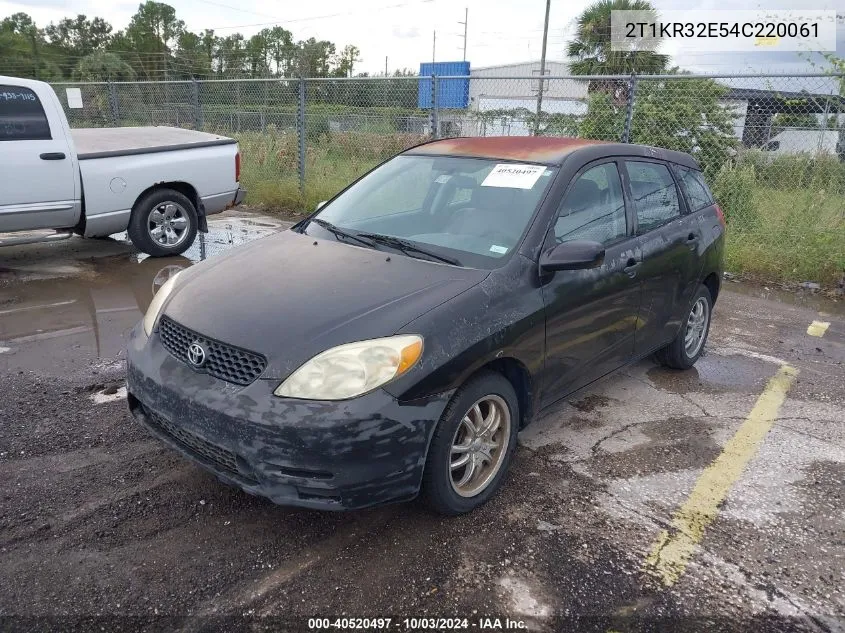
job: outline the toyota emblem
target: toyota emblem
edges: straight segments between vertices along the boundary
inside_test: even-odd
[[[206,361],[206,352],[202,345],[198,341],[194,341],[189,347],[187,353],[187,357],[190,364],[197,368],[202,367]]]

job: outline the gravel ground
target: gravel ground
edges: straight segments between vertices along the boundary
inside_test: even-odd
[[[845,631],[845,320],[841,304],[728,282],[717,304],[707,355],[690,372],[672,372],[642,361],[564,402],[525,429],[505,488],[490,503],[469,516],[445,519],[412,503],[341,515],[280,507],[227,486],[159,444],[129,417],[124,400],[122,338],[147,306],[153,289],[173,270],[285,226],[273,218],[231,213],[214,219],[211,233],[181,259],[145,260],[122,241],[83,241],[3,250],[0,262],[0,579],[0,626],[4,630],[308,630],[310,617],[392,618],[389,630],[444,630],[405,618],[454,617],[459,628],[502,630],[520,625],[532,630],[665,631]],[[743,423],[768,382],[785,362],[799,371],[773,424],[723,502],[679,579],[669,587],[644,569],[646,557],[704,472]],[[813,320],[831,323],[822,338],[806,334]]]

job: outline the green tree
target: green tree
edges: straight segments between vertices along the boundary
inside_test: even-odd
[[[96,51],[80,59],[72,74],[72,79],[79,81],[132,81],[136,79],[136,75],[132,67],[128,64],[117,54],[107,51]]]
[[[102,18],[96,17],[90,20],[82,13],[73,18],[64,18],[55,24],[51,23],[44,29],[44,33],[50,45],[51,52],[65,75],[69,75],[83,57],[87,56],[96,51],[102,50],[110,43],[112,36],[112,26]]]
[[[176,71],[182,78],[206,78],[211,75],[213,58],[207,52],[203,37],[189,31],[184,31],[177,37],[177,47],[174,57]]]
[[[298,75],[306,77],[325,77],[329,76],[330,67],[336,51],[335,45],[331,42],[322,40],[318,41],[312,37],[307,40],[298,42],[299,53],[298,62]]]
[[[0,23],[0,58],[4,72],[28,78],[47,79],[56,79],[60,74],[60,69],[49,58],[46,54],[46,42],[42,33],[28,14],[20,12],[4,18]]]
[[[335,68],[332,74],[338,77],[349,77],[353,76],[354,64],[359,61],[360,49],[353,45],[346,45],[334,61]]]
[[[627,75],[632,73],[651,74],[663,72],[668,65],[669,57],[652,51],[628,50],[613,50],[611,44],[611,12],[619,10],[632,10],[643,11],[656,18],[657,14],[653,6],[647,0],[599,0],[585,9],[576,20],[577,27],[575,37],[567,46],[567,54],[570,59],[570,71],[576,75]],[[628,94],[628,85],[625,81],[603,80],[589,82],[589,92],[599,91],[608,93],[618,103],[625,102]]]
[[[816,129],[820,127],[819,119],[815,115],[810,114],[785,113],[781,112],[775,114],[772,118],[771,136],[777,134],[787,128]]]
[[[144,79],[167,79],[173,68],[171,53],[176,49],[179,36],[185,29],[184,22],[176,18],[175,8],[166,4],[149,0],[140,4],[123,34],[127,44],[132,64]]]

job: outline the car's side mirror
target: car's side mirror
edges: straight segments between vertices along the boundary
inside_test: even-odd
[[[316,210],[318,210],[322,208],[327,202],[328,201],[324,200],[317,203],[315,211]]]
[[[539,265],[541,272],[551,272],[565,270],[576,270],[597,267],[604,261],[605,249],[603,245],[597,242],[584,240],[560,243],[541,254]]]

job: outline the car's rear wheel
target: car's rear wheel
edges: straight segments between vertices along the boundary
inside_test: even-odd
[[[422,495],[430,507],[443,514],[454,515],[468,512],[489,500],[501,485],[516,446],[519,416],[518,400],[510,382],[500,374],[490,371],[477,375],[459,389],[446,409],[437,427],[429,449],[423,481]]]
[[[181,254],[194,242],[198,228],[198,222],[196,209],[190,200],[180,192],[170,189],[158,189],[147,194],[138,201],[133,209],[128,226],[128,234],[135,247],[152,256],[169,256]]]
[[[666,366],[678,369],[687,369],[693,366],[698,359],[703,353],[705,344],[708,336],[711,319],[713,301],[710,292],[706,286],[701,285],[696,294],[682,326],[676,338],[668,345],[655,354],[658,361]]]

